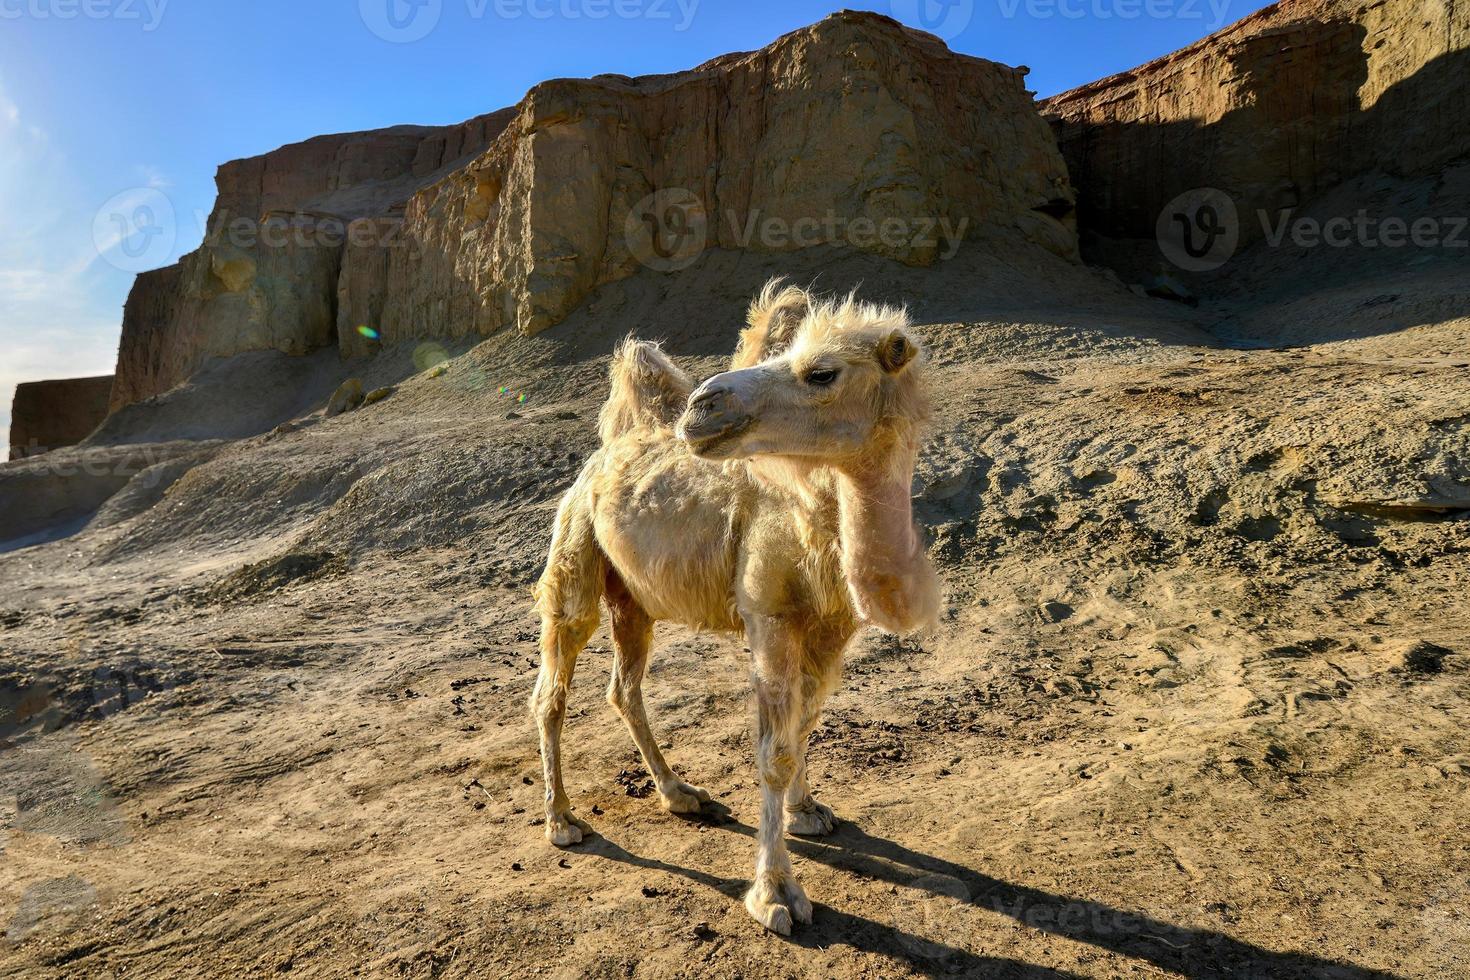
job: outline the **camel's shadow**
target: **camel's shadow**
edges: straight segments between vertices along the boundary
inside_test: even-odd
[[[898,886],[894,904],[915,907],[904,895],[934,900],[945,917],[936,923],[919,914],[903,925],[936,934],[926,936],[815,902],[814,923],[798,929],[791,941],[807,949],[840,945],[899,958],[921,973],[933,976],[957,975],[1015,978],[1051,978],[1079,976],[1061,970],[973,952],[966,942],[996,928],[985,913],[996,913],[1035,929],[1146,962],[1158,968],[1192,978],[1334,978],[1338,980],[1389,980],[1394,974],[1301,953],[1286,953],[1269,950],[1212,930],[1187,927],[1084,899],[1072,898],[1006,882],[946,859],[917,852],[893,841],[871,835],[850,822],[843,822],[831,836],[819,840],[788,838],[792,853],[866,879]],[[634,853],[596,833],[578,850],[634,866],[679,875],[739,902],[749,881],[724,877]],[[732,817],[724,806],[712,803],[689,820],[753,838],[756,829]],[[957,922],[970,923],[956,935]]]

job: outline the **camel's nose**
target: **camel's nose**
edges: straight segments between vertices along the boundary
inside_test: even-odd
[[[733,399],[734,393],[732,388],[722,380],[722,376],[717,375],[705,381],[690,396],[687,407],[688,411],[719,412]]]
[[[728,383],[724,375],[717,375],[703,383],[691,394],[685,411],[678,425],[678,434],[693,446],[698,447],[702,444],[720,442],[746,428],[750,421],[750,414],[734,384]]]

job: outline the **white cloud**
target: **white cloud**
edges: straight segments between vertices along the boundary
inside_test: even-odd
[[[173,182],[155,166],[149,165],[140,165],[136,170],[143,182],[144,186],[151,189],[162,190],[173,186]]]

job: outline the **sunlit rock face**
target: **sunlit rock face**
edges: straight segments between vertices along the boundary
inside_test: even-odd
[[[1084,234],[1110,240],[1153,238],[1158,216],[1175,196],[1198,187],[1215,187],[1230,196],[1243,216],[1239,230],[1244,244],[1265,234],[1257,213],[1279,214],[1355,176],[1378,171],[1401,178],[1433,175],[1470,149],[1470,4],[1430,0],[1283,0],[1197,43],[1131,71],[1098,81],[1044,101],[1042,110],[1054,124],[1078,194],[1078,215]]]
[[[53,449],[74,445],[90,435],[106,417],[113,376],[94,377],[24,383],[17,386],[12,407],[9,458],[13,460],[42,454]]]
[[[204,245],[172,266],[140,274],[126,302],[113,410],[170,389],[193,373],[206,359],[262,349],[302,355],[336,342],[338,281],[348,230],[353,220],[399,214],[411,194],[442,177],[487,147],[513,115],[505,110],[451,127],[400,127],[370,132],[320,137],[261,156],[224,164],[217,175],[218,198],[206,225]]]
[[[686,72],[662,76],[553,80],[537,86],[515,107],[444,130],[411,127],[313,140],[223,167],[206,244],[175,267],[141,275],[127,306],[114,409],[176,385],[208,358],[264,348],[299,354],[336,343],[348,357],[408,339],[476,337],[509,327],[531,334],[560,322],[596,288],[647,267],[675,273],[710,248],[776,251],[837,243],[913,265],[933,264],[961,241],[1003,233],[1074,260],[1073,193],[1053,135],[1037,113],[1023,70],[952,53],[939,40],[877,15],[843,12],[752,52],[728,55]]]

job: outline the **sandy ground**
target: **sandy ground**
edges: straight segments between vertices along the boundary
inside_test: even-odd
[[[543,840],[536,738],[524,707],[537,667],[529,597],[556,500],[592,444],[608,348],[623,329],[663,337],[697,375],[711,373],[732,342],[743,299],[773,266],[718,254],[686,277],[629,280],[542,338],[493,338],[359,413],[214,445],[61,540],[0,554],[0,973],[10,976],[516,976],[1449,977],[1470,975],[1470,634],[1464,604],[1470,577],[1470,319],[1406,317],[1386,293],[1454,307],[1463,277],[1431,266],[1396,284],[1354,280],[1279,314],[1142,300],[1102,276],[982,255],[937,272],[813,256],[793,271],[876,298],[911,300],[933,354],[938,423],[915,480],[916,505],[947,583],[940,630],[919,640],[863,635],[810,751],[815,791],[843,820],[834,836],[791,843],[817,919],[789,940],[763,933],[738,903],[751,869],[757,802],[742,641],[661,627],[646,698],[672,763],[718,801],[693,820],[663,814],[625,730],[602,698],[611,658],[604,629],[581,659],[566,736],[568,791],[596,834],[563,852]],[[1210,330],[1225,323],[1260,347],[1273,328],[1299,347],[1226,348]]]

